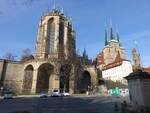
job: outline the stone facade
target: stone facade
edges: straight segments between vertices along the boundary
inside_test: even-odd
[[[117,33],[115,38],[115,35],[114,35],[112,27],[111,27],[109,31],[110,31],[110,40],[108,40],[108,33],[109,32],[105,31],[105,45],[102,51],[103,52],[100,52],[96,58],[96,67],[101,70],[102,70],[102,77],[106,80],[111,80],[115,82],[119,82],[123,84],[127,84],[127,81],[123,78],[126,76],[132,72],[133,72],[131,62],[127,60],[126,61],[125,53],[125,49],[123,48],[121,43],[120,40],[119,34]]]
[[[0,77],[1,83],[7,90],[11,90],[15,92],[24,93],[39,93],[43,91],[50,92],[54,89],[59,89],[60,91],[64,90],[68,91],[72,94],[73,93],[78,93],[85,92],[90,89],[93,90],[97,87],[98,83],[98,79],[97,72],[95,68],[90,60],[86,60],[76,55],[76,41],[75,30],[73,29],[71,21],[60,11],[54,9],[53,11],[45,14],[41,19],[39,24],[38,35],[36,45],[36,54],[32,59],[28,58],[25,60],[18,62],[9,61],[5,60],[0,60]]]
[[[115,82],[119,82],[123,84],[126,84],[127,86],[127,80],[123,78],[133,72],[131,63],[129,63],[131,62],[126,60],[118,62],[105,66],[102,71],[103,78],[106,80],[111,80]]]
[[[115,38],[113,31],[111,27],[110,32],[111,30],[110,36],[110,40],[108,40],[108,35],[106,34],[108,34],[106,30],[105,33],[105,45],[102,51],[103,52],[100,52],[96,58],[96,66],[101,69],[103,69],[101,68],[112,63],[115,62],[119,54],[119,58],[124,59],[126,59],[125,54],[125,50],[122,46],[120,40],[120,38],[118,32],[116,37]]]
[[[150,108],[150,97],[149,99],[150,91],[149,93],[150,85],[150,74],[146,72],[144,72],[141,70],[136,70],[136,71],[125,77],[128,81],[128,86],[129,90],[130,98],[132,104],[138,106],[138,107],[143,106],[147,108],[147,107]]]
[[[114,62],[119,52],[121,58],[124,59],[125,59],[125,49],[124,48],[120,46],[120,42],[119,42],[116,40],[111,40],[107,43],[109,44],[105,46],[103,50],[104,58],[105,65],[107,65]]]

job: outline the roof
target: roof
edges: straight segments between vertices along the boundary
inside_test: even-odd
[[[104,48],[113,48],[109,45],[105,45],[107,46],[104,46]]]
[[[124,77],[124,78],[128,80],[135,79],[150,79],[150,73],[144,72],[141,70],[139,69],[135,71],[128,76]]]
[[[122,61],[117,61],[119,62],[114,62],[107,65],[102,68],[103,71],[108,69],[116,67],[122,65]]]
[[[118,43],[118,41],[113,39],[113,40],[108,41],[110,42],[114,42]]]
[[[143,73],[144,72],[146,72],[150,73],[150,68],[142,68]]]
[[[100,64],[105,64],[104,59],[104,53],[102,51],[101,54],[100,52],[96,58],[97,60],[97,66],[102,65]]]
[[[102,70],[106,70],[112,68],[122,65],[123,60],[124,61],[128,61],[126,60],[121,58],[119,51],[118,54],[115,59],[115,61],[103,67]]]

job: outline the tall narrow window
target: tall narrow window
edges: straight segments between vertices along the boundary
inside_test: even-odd
[[[48,22],[48,32],[49,46],[49,53],[54,53],[54,46],[55,32],[55,25],[54,20],[52,17]]]
[[[61,21],[59,29],[59,44],[61,44],[62,45],[64,41],[64,25]]]

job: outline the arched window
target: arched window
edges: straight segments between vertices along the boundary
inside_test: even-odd
[[[33,74],[33,70],[34,70],[32,65],[29,65],[25,68],[24,73],[23,85],[23,89],[22,92],[26,93],[30,93],[31,92],[32,84]]]
[[[51,18],[48,22],[48,32],[49,46],[49,53],[53,53],[54,51],[54,46],[55,32],[55,27],[54,18]]]
[[[63,22],[61,22],[59,28],[59,44],[61,44],[62,45],[64,41],[64,26]]]

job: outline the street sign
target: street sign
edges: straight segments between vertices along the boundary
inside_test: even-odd
[[[118,89],[110,89],[110,91],[109,91],[111,95],[120,95],[120,90]]]

